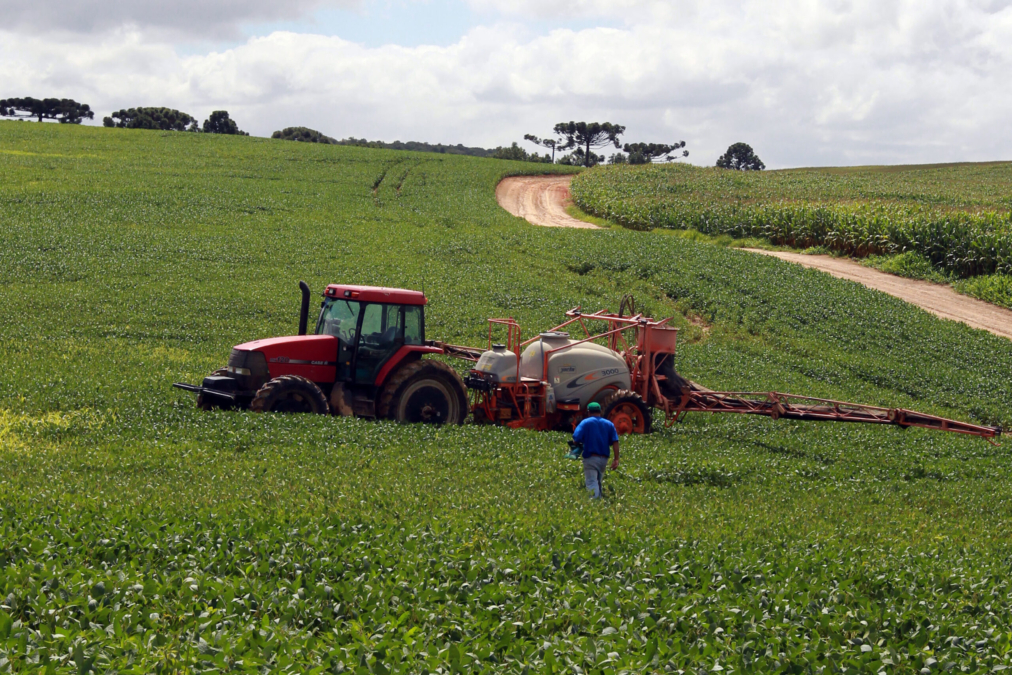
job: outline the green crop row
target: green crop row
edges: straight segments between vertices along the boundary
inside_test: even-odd
[[[242,138],[0,122],[0,672],[590,673],[727,672],[996,672],[1012,665],[1012,592],[1008,580],[1012,461],[1006,450],[975,439],[917,430],[699,415],[622,443],[622,467],[607,477],[605,504],[587,501],[580,464],[564,459],[566,435],[473,426],[437,428],[345,419],[202,411],[171,382],[195,382],[221,364],[237,342],[296,331],[300,278],[318,293],[327,282],[345,282],[425,288],[428,337],[481,346],[489,316],[514,316],[529,337],[575,306],[616,309],[622,294],[634,293],[638,309],[679,325],[678,371],[709,388],[785,391],[921,410],[973,421],[1012,425],[1012,344],[848,282],[745,252],[627,230],[575,231],[533,227],[496,207],[493,188],[504,174],[547,169],[542,165]]]
[[[586,211],[633,228],[695,229],[706,234],[727,234],[737,238],[760,237],[777,244],[803,248],[820,246],[854,256],[896,254],[910,251],[918,253],[938,267],[961,276],[1012,272],[1012,164],[934,167],[912,167],[904,171],[880,169],[826,170],[811,169],[768,172],[739,172],[683,166],[609,167],[582,174],[572,184],[575,202]]]

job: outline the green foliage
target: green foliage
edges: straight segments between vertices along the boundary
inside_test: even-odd
[[[649,164],[657,160],[668,162],[689,156],[689,151],[685,150],[686,141],[680,141],[673,144],[639,143],[625,144],[623,148],[628,155],[628,163],[635,165]],[[682,150],[681,154],[676,152]]]
[[[318,131],[304,127],[289,127],[282,130],[273,132],[271,139],[277,139],[303,142],[333,144],[338,144],[337,140],[327,136]]]
[[[0,201],[5,246],[0,247],[0,607],[0,669],[15,672],[499,672],[740,672],[946,672],[992,672],[1009,664],[1012,609],[1008,577],[1011,461],[1007,452],[976,440],[917,430],[783,422],[734,416],[698,416],[623,443],[623,469],[607,477],[605,504],[586,501],[579,464],[564,459],[567,435],[473,426],[437,428],[346,419],[197,411],[191,396],[168,387],[172,381],[195,381],[221,364],[238,341],[295,332],[301,277],[317,292],[333,281],[426,288],[428,334],[457,343],[484,344],[488,316],[515,316],[530,336],[575,306],[616,308],[619,296],[633,291],[643,312],[677,318],[680,372],[708,387],[788,391],[913,408],[972,420],[1012,422],[1012,344],[997,337],[938,319],[882,294],[783,262],[675,236],[536,228],[496,207],[493,188],[505,175],[563,170],[535,164],[202,134],[123,134],[100,128],[0,124]],[[706,335],[683,319],[684,311],[711,324]]]
[[[529,153],[515,142],[509,147],[497,147],[490,157],[497,159],[541,163],[552,163],[552,159],[549,155],[542,156],[537,153]]]
[[[1012,309],[1012,277],[1002,274],[984,275],[956,281],[954,286],[958,292],[1001,306]]]
[[[236,122],[231,119],[227,111],[213,111],[208,119],[204,121],[202,129],[203,133],[231,135],[241,135],[248,136],[249,134],[240,130]]]
[[[930,281],[938,283],[948,283],[952,280],[942,273],[927,260],[916,252],[908,251],[908,252],[892,256],[870,256],[864,260],[863,264],[897,276]]]
[[[111,114],[103,119],[104,126],[109,127],[156,130],[173,131],[198,131],[197,120],[188,114],[177,110],[163,107],[142,107],[122,110]]]
[[[760,160],[751,147],[751,146],[745,143],[739,142],[731,145],[725,153],[717,161],[715,166],[719,168],[743,171],[761,171],[765,169],[765,164]]]
[[[0,100],[0,117],[12,117],[22,119],[36,118],[39,123],[46,119],[53,119],[63,124],[79,124],[85,119],[92,119],[94,114],[89,105],[79,103],[71,99],[58,99],[54,98],[38,99],[30,97],[12,98]]]
[[[370,148],[419,152],[430,152],[442,154],[482,157],[490,157],[496,150],[477,147],[467,147],[461,144],[449,145],[412,141],[406,142],[396,141],[389,143],[378,141],[372,141],[350,137],[337,142],[338,144]]]
[[[585,211],[639,230],[659,227],[695,229],[707,234],[729,234],[736,238],[756,237],[798,248],[821,246],[833,251],[861,257],[915,252],[945,272],[964,277],[980,274],[1012,273],[1012,218],[1007,187],[1012,179],[1012,163],[939,166],[841,169],[806,169],[766,172],[736,172],[687,166],[611,167],[576,177],[571,188],[574,199]]]
[[[585,155],[583,148],[578,148],[574,151],[559,158],[558,164],[569,166],[587,166],[591,167],[599,164],[605,162],[606,157],[592,152],[588,155]]]

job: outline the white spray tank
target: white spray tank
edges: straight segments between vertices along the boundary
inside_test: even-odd
[[[507,349],[505,345],[499,344],[494,344],[491,350],[483,352],[474,368],[491,376],[494,383],[512,383],[517,381],[518,370],[517,365],[517,355]]]
[[[521,355],[521,378],[546,382],[551,388],[549,395],[553,404],[578,402],[582,410],[604,389],[631,389],[631,381],[628,367],[620,354],[604,346],[591,342],[581,342],[571,340],[567,332],[546,332],[528,346]],[[548,353],[547,373],[544,372],[544,357]]]

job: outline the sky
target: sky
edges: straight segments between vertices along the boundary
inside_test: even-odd
[[[624,142],[687,142],[690,163],[710,166],[731,143],[748,142],[770,168],[813,166],[1012,160],[1012,0],[287,0],[32,0],[0,0],[0,96],[68,97],[92,105],[97,123],[112,111],[137,106],[168,106],[201,118],[223,108],[250,134],[263,137],[287,126],[308,126],[331,136],[495,147],[522,140],[525,133],[549,137],[555,123],[572,120],[607,121],[626,126]]]

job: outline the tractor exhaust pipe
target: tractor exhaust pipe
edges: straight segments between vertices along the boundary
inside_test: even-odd
[[[298,335],[306,335],[311,292],[309,287],[304,281],[300,281],[299,285],[302,295],[301,311],[300,311]]]

